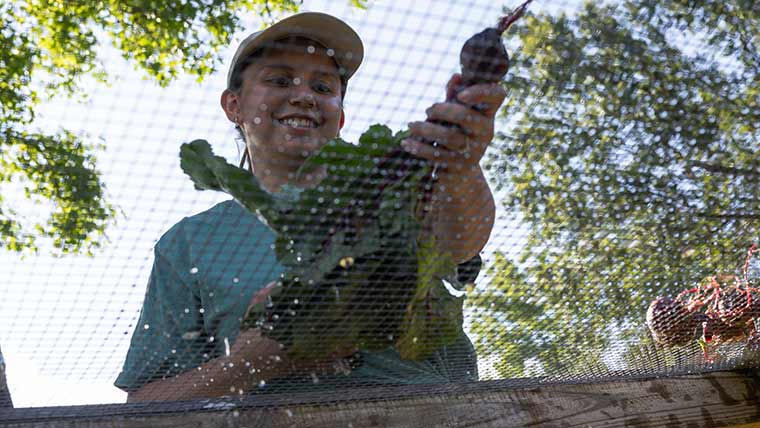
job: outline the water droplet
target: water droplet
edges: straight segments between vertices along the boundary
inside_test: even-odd
[[[327,49],[326,53],[327,55],[327,56],[331,57],[335,55],[335,53],[333,49]]]
[[[413,343],[417,344],[416,343],[418,342],[418,338],[417,337],[413,337]]]
[[[239,278],[235,277],[236,278],[233,278],[232,282],[237,284],[238,282],[239,284]]]
[[[199,311],[199,313],[203,314],[204,312],[205,314],[205,310],[204,308],[200,308]]]
[[[261,119],[260,117],[255,117],[254,120],[254,124],[258,125],[259,124],[260,124],[262,120]]]
[[[319,379],[316,373],[312,372],[311,375],[311,377],[313,384],[317,384],[319,383]]]
[[[239,417],[240,415],[239,411],[235,410],[234,412],[233,410],[233,417]]]
[[[297,305],[298,303],[299,305],[299,299],[294,299],[293,303]]]
[[[192,267],[189,272],[191,273],[189,274],[197,274],[199,270],[197,267]]]
[[[229,341],[227,337],[224,338],[225,351],[225,355],[229,357],[230,355],[230,346]]]
[[[149,324],[146,323],[144,326],[144,329],[147,330],[150,328]]]
[[[301,79],[297,77],[293,79],[293,84],[295,85],[299,85],[301,83]]]
[[[311,45],[309,45],[306,50],[309,54],[313,54],[315,51],[315,47]]]
[[[189,313],[190,311],[190,309],[189,308],[185,308],[184,311],[184,313]]]
[[[350,267],[354,264],[354,258],[350,256],[348,256],[343,258],[339,261],[339,265],[343,268],[346,269]]]
[[[259,388],[264,388],[266,385],[266,381],[264,380],[260,380],[258,384]]]
[[[287,409],[286,408],[285,412],[287,416],[292,418],[293,416],[293,412],[291,410]]]

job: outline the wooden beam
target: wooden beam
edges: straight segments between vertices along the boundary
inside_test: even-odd
[[[9,427],[38,428],[56,427],[71,428],[202,427],[206,428],[239,427],[296,427],[300,428],[367,427],[471,427],[476,428],[537,427],[723,427],[760,428],[760,369],[640,379],[627,378],[585,383],[551,383],[541,379],[492,381],[464,384],[386,387],[281,395],[263,395],[232,399],[16,409],[0,411],[0,425]]]

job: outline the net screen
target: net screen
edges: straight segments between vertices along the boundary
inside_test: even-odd
[[[633,0],[601,3],[538,1],[525,5],[488,1],[243,1],[59,3],[27,1],[0,2],[0,82],[0,164],[0,345],[4,359],[0,405],[28,407],[263,396],[273,405],[298,393],[324,393],[338,401],[364,388],[425,385],[449,386],[493,380],[564,382],[756,367],[760,350],[760,248],[760,78],[760,10],[751,2]],[[281,32],[245,39],[277,22]]]

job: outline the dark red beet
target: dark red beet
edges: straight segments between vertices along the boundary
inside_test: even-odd
[[[648,326],[655,341],[665,346],[672,346],[683,345],[694,339],[695,335],[695,330],[698,326],[697,320],[682,302],[666,297],[659,297],[652,302],[648,309],[646,318]]]
[[[715,341],[716,342],[724,343],[739,339],[742,339],[746,337],[745,329],[739,325],[731,325],[721,320],[720,317],[714,314],[707,314],[705,321],[703,323],[703,339],[707,342]]]
[[[460,53],[460,60],[462,83],[456,90],[456,93],[467,87],[482,83],[497,83],[503,79],[509,68],[509,56],[502,42],[502,33],[508,29],[510,25],[520,18],[525,11],[527,6],[532,0],[528,0],[516,9],[509,15],[501,19],[496,27],[487,28],[468,39],[463,46]]]
[[[696,326],[700,327],[702,338],[706,343],[718,344],[743,340],[748,341],[745,351],[751,353],[760,352],[760,334],[758,330],[760,323],[760,289],[756,280],[751,281],[748,274],[751,257],[759,250],[757,244],[753,244],[748,253],[743,270],[743,277],[732,274],[721,274],[708,277],[696,287],[682,291],[675,299],[661,297],[652,302],[647,312],[647,322],[653,336],[657,342],[666,346],[684,344],[694,338]],[[707,348],[703,346],[706,359],[711,360],[707,354]]]
[[[463,88],[480,83],[492,83],[499,82],[507,73],[509,66],[509,56],[501,40],[502,31],[496,28],[488,28],[467,39],[460,53],[460,60]]]
[[[760,297],[759,293],[735,287],[731,287],[722,289],[718,303],[718,314],[721,320],[725,323],[732,326],[740,326],[745,325],[753,316],[753,312],[752,307],[758,305],[757,301]]]

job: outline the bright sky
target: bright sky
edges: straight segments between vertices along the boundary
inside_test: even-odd
[[[108,229],[109,242],[92,257],[80,256],[52,257],[43,249],[39,255],[23,257],[0,250],[0,345],[7,364],[7,375],[14,403],[18,407],[124,402],[126,394],[111,385],[121,368],[140,309],[151,266],[153,245],[163,232],[183,217],[197,213],[228,197],[221,193],[197,192],[179,167],[178,149],[181,143],[198,138],[207,139],[218,153],[233,161],[239,157],[232,126],[224,116],[217,100],[224,85],[225,68],[199,85],[189,78],[181,79],[163,90],[150,80],[145,80],[112,49],[103,48],[100,55],[113,81],[112,85],[86,84],[90,97],[84,103],[76,100],[55,100],[39,107],[36,125],[50,131],[62,128],[88,135],[94,141],[104,141],[106,149],[98,154],[98,165],[104,176],[110,201],[120,210],[117,223]],[[368,10],[352,9],[348,0],[306,1],[301,10],[324,11],[341,17],[357,30],[365,44],[365,61],[351,82],[346,100],[347,120],[342,136],[351,142],[372,123],[385,123],[395,131],[411,120],[424,119],[424,108],[443,98],[445,81],[458,69],[458,50],[469,36],[496,22],[503,6],[491,0],[451,1],[371,2]],[[497,247],[508,253],[519,239],[512,220],[502,212],[487,252]],[[246,30],[235,37],[236,42],[261,26],[257,19],[246,20]],[[556,12],[560,2],[537,2],[530,6],[535,12],[547,7]],[[31,219],[41,214],[39,206],[20,210]],[[2,195],[11,202],[19,194]],[[229,61],[233,47],[223,56]],[[508,2],[509,9],[518,2]]]

